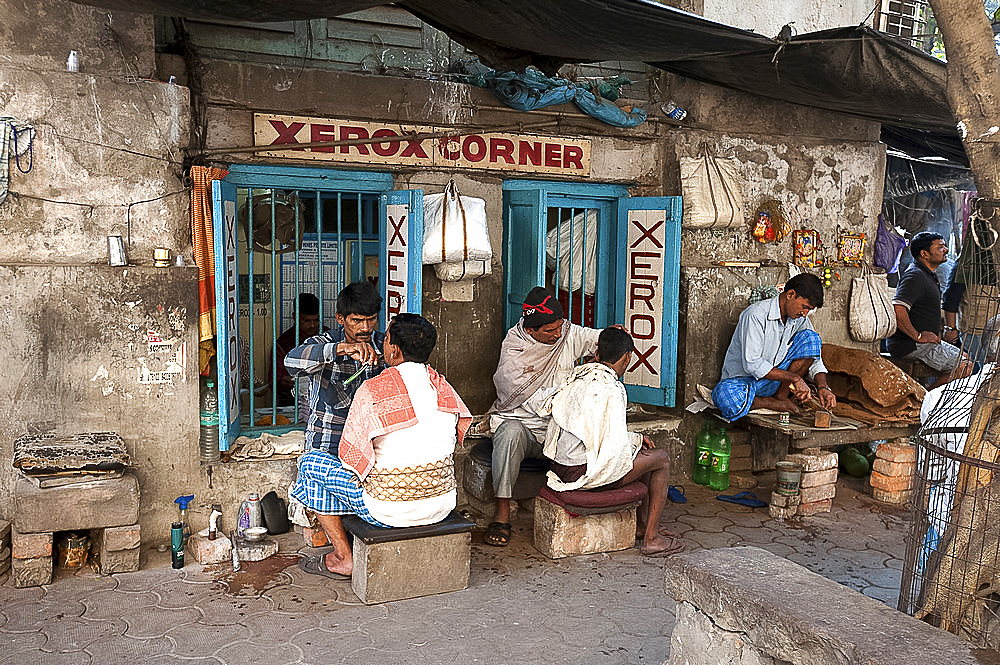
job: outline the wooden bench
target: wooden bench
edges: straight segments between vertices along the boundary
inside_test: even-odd
[[[354,536],[353,549],[354,567],[352,577],[352,590],[366,604],[374,604],[460,590],[469,586],[471,531],[476,524],[453,511],[445,520],[429,525],[400,528],[385,528],[374,526],[355,516],[345,516],[342,521],[345,530]]]
[[[544,485],[535,500],[534,521],[534,546],[549,558],[560,558],[568,556],[621,550],[633,547],[636,539],[637,507],[647,494],[647,487],[638,481],[623,487],[611,490],[578,490],[557,492]]]

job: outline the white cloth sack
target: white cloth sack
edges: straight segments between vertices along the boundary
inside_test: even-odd
[[[851,335],[856,341],[872,343],[891,336],[896,330],[896,319],[892,301],[892,292],[888,284],[886,275],[873,273],[866,265],[861,276],[853,278],[849,303],[849,328]]]
[[[491,274],[491,260],[475,260],[473,261],[465,261],[456,263],[446,262],[434,264],[435,273],[440,280],[445,281],[458,281],[462,279],[473,278]]]
[[[454,181],[450,181],[443,193],[425,195],[423,199],[424,215],[423,264],[435,264],[445,262],[457,263],[470,260],[488,261],[493,257],[488,232],[484,200],[460,195]]]
[[[558,288],[567,291],[578,291],[584,280],[584,267],[586,274],[585,294],[594,295],[597,273],[597,260],[596,247],[598,235],[598,210],[590,209],[560,223],[546,234],[546,267],[553,272],[559,267]],[[583,240],[586,230],[586,241]],[[572,274],[570,269],[572,261]]]
[[[680,169],[683,204],[682,226],[686,228],[721,228],[741,226],[745,223],[744,214],[744,198],[737,161],[730,159],[715,158],[705,148],[696,158],[684,157],[680,158]]]

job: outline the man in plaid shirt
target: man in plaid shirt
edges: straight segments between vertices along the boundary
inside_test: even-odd
[[[310,337],[286,355],[284,362],[290,376],[294,378],[308,378],[310,413],[307,424],[305,438],[307,449],[319,449],[336,457],[345,421],[353,399],[363,381],[379,374],[386,367],[381,355],[384,335],[376,331],[382,299],[371,282],[363,281],[347,285],[338,295],[336,318],[339,327]]]

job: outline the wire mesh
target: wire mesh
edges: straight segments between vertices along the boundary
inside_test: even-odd
[[[912,514],[898,604],[900,610],[956,634],[983,648],[1000,649],[1000,462],[1000,374],[997,370],[997,336],[1000,310],[994,252],[997,237],[991,228],[992,209],[980,207],[978,200],[968,220],[961,252],[953,272],[949,289],[953,302],[959,302],[957,320],[963,350],[982,368],[974,374],[950,382],[928,393],[922,412],[923,425],[916,436],[917,460],[911,500]],[[946,318],[950,296],[946,291]]]

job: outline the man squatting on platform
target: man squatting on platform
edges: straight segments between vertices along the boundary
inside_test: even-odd
[[[301,561],[300,565],[306,572],[336,578],[349,578],[353,569],[352,550],[341,522],[341,515],[354,514],[374,525],[384,527],[405,527],[431,524],[443,520],[456,506],[457,495],[453,456],[457,440],[460,445],[471,422],[471,414],[451,385],[426,363],[437,340],[434,326],[417,314],[402,313],[393,318],[386,331],[383,356],[388,368],[365,382],[357,390],[344,425],[337,455],[313,448],[300,459],[298,478],[290,494],[313,512],[333,545],[333,552]]]
[[[631,363],[634,343],[628,332],[610,326],[599,333],[595,362],[579,365],[567,380],[558,387],[542,408],[542,413],[551,415],[547,430],[543,452],[552,462],[547,481],[549,487],[558,492],[583,489],[614,489],[639,481],[646,485],[648,492],[638,511],[637,537],[643,540],[640,550],[645,556],[667,556],[683,550],[685,545],[679,536],[659,527],[659,521],[666,501],[669,484],[669,456],[666,450],[655,449],[652,441],[645,435],[628,431],[626,423],[627,394],[621,379]]]
[[[800,273],[787,281],[781,295],[752,304],[743,311],[726,354],[720,380],[712,392],[713,402],[725,419],[731,422],[743,417],[753,409],[763,408],[798,413],[799,407],[790,399],[791,395],[803,402],[809,400],[812,392],[803,377],[807,375],[817,386],[819,402],[825,410],[832,410],[836,403],[835,395],[827,384],[827,370],[821,359],[822,341],[809,320],[809,312],[822,306],[824,295],[821,279],[809,273]]]

